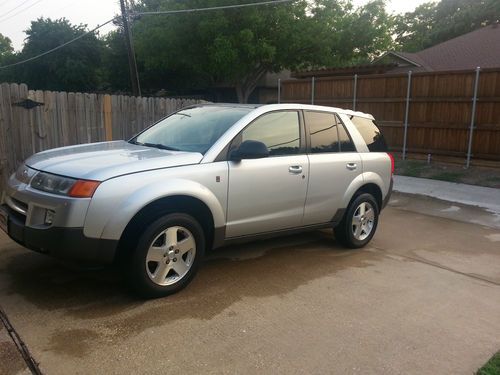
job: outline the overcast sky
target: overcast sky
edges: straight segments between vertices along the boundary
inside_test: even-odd
[[[8,37],[12,40],[14,48],[19,51],[22,47],[25,36],[24,32],[29,26],[31,21],[41,17],[56,19],[64,17],[68,19],[71,23],[78,24],[82,23],[87,25],[92,28],[108,20],[119,12],[119,0],[0,0],[0,33]],[[388,0],[388,6],[389,10],[395,13],[400,13],[412,10],[420,4],[426,2],[426,0]],[[101,29],[101,33],[105,33],[111,29],[113,25],[109,25]],[[367,0],[354,0],[355,5],[361,5],[367,2]]]

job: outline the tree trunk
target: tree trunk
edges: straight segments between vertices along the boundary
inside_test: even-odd
[[[248,102],[248,98],[255,88],[256,87],[250,88],[252,89],[242,87],[241,85],[236,85],[236,90],[238,101],[239,103],[243,104],[247,104]]]
[[[238,99],[239,103],[246,104],[248,103],[248,99],[249,97],[255,89],[259,80],[262,78],[267,71],[264,67],[258,67],[255,71],[250,74],[235,85],[236,92]]]

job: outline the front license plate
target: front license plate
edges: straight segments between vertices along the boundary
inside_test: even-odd
[[[1,229],[7,233],[8,233],[8,214],[1,206],[0,209],[0,229]]]

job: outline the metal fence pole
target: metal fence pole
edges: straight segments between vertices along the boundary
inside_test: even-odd
[[[353,109],[355,112],[356,108],[357,90],[357,82],[358,76],[356,73],[354,76],[353,99]]]
[[[406,158],[407,132],[408,128],[409,108],[410,104],[411,86],[412,70],[408,71],[408,82],[407,87],[406,106],[405,110],[404,129],[403,148],[402,153],[402,159],[405,160]]]
[[[466,168],[469,168],[470,164],[471,155],[473,138],[473,133],[475,122],[476,107],[477,99],[478,86],[479,82],[480,67],[477,67],[476,70],[473,95],[472,102],[472,110],[470,128],[468,147],[466,163]]]
[[[315,85],[315,78],[313,75],[311,85],[311,104],[314,104]]]
[[[278,99],[277,101],[279,105],[281,102],[281,80],[279,77],[278,82]]]

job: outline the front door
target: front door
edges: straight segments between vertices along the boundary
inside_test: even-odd
[[[307,177],[309,169],[308,159],[301,141],[301,129],[298,111],[277,111],[262,115],[245,128],[235,140],[236,144],[248,140],[254,140],[262,142],[268,147],[270,154],[268,158],[242,160],[238,162],[228,160],[229,168],[229,179],[226,236],[228,238],[276,231],[300,226],[302,222],[307,186]]]

